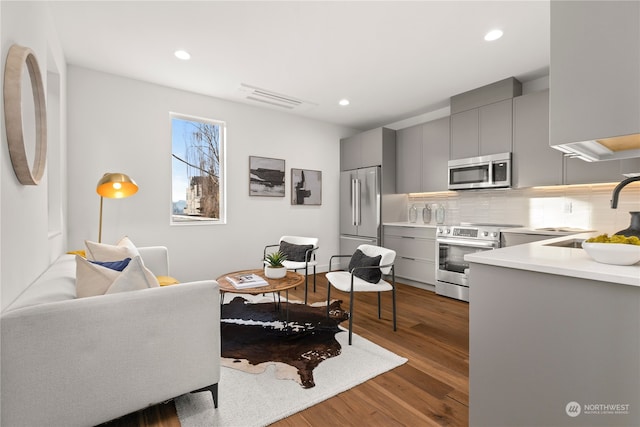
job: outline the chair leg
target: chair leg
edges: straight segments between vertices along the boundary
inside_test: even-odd
[[[313,291],[315,294],[316,290],[316,265],[314,265],[313,268],[313,276],[314,274],[313,283]]]
[[[395,331],[397,330],[396,319],[396,290],[395,286],[393,286],[392,293],[393,317],[393,330]]]
[[[332,286],[330,282],[327,282],[327,300],[326,305],[327,319],[329,319],[329,314],[330,308],[329,310],[330,304],[330,296],[331,286]]]
[[[350,300],[349,321],[349,333],[348,344],[352,346],[352,325],[353,321],[354,303],[354,297],[353,286],[350,293]]]
[[[304,301],[305,305],[307,304],[308,286],[308,268],[305,264],[305,288]],[[314,290],[315,292],[315,289]]]
[[[381,292],[379,292],[377,293],[378,305],[378,319],[381,319]]]

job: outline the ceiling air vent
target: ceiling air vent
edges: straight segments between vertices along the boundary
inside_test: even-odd
[[[240,91],[243,93],[243,97],[246,99],[290,110],[305,111],[317,106],[318,104],[296,98],[286,95],[278,93],[272,91],[241,83]]]

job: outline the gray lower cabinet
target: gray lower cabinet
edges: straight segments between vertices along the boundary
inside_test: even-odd
[[[450,159],[458,159],[512,151],[513,114],[512,109],[512,98],[451,115],[451,134]]]
[[[427,284],[435,285],[435,227],[422,227],[406,226],[384,225],[384,245],[385,247],[396,251],[395,274],[397,278],[403,278]]]
[[[563,153],[549,146],[549,90],[534,92],[513,99],[513,140],[512,173],[513,186],[517,188],[540,186],[562,185],[563,181]]]

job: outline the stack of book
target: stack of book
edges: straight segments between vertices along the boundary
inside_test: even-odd
[[[232,275],[225,277],[235,288],[240,289],[259,287],[268,285],[267,281],[261,277],[255,274],[240,274],[236,275]]]

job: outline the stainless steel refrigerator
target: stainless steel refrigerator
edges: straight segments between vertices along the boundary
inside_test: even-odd
[[[381,171],[379,166],[371,167],[341,172],[340,187],[340,253],[345,255],[353,253],[359,245],[366,244],[379,245],[381,240]],[[341,262],[342,268],[347,268],[349,259],[345,257]]]

